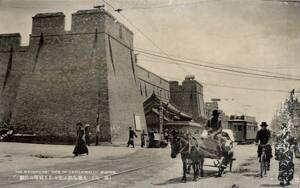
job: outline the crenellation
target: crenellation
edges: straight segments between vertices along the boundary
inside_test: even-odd
[[[72,14],[71,32],[80,33],[91,32],[95,32],[96,28],[97,30],[97,32],[104,32],[104,25],[105,15],[107,15],[108,14],[100,9],[92,9],[90,10],[80,10],[75,13]]]
[[[13,49],[20,47],[21,41],[21,37],[20,33],[11,33],[9,34],[0,34],[0,51],[10,51],[11,48],[15,48]]]
[[[65,15],[61,12],[57,12],[55,13],[41,13],[37,14],[33,17],[32,28],[32,34],[35,35],[40,35],[41,33],[46,34],[55,34],[64,33],[65,31]]]
[[[105,31],[107,33],[112,36],[118,40],[119,40],[125,43],[127,46],[132,48],[133,44],[133,33],[126,27],[122,24],[118,22],[115,18],[107,16],[106,18]]]

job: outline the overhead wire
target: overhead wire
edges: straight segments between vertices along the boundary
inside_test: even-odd
[[[166,56],[169,57],[168,53],[167,53],[160,47],[147,35],[138,27],[129,19],[123,14],[122,15],[121,11],[116,11],[117,9],[105,0],[101,0],[110,7],[116,12],[124,19],[133,27],[144,37],[156,48],[162,53]],[[187,74],[187,72],[183,66],[179,65],[184,70]]]
[[[193,5],[197,4],[210,2],[217,1],[219,0],[199,0],[197,1],[190,2],[186,3],[188,2],[182,3],[177,3],[167,4],[156,6],[150,6],[152,5],[137,7],[132,7],[124,8],[125,11],[130,10],[137,10],[154,9],[167,8],[179,6]]]
[[[287,93],[291,92],[289,90],[285,90],[277,89],[278,90],[272,89],[256,88],[242,87],[226,85],[222,85],[213,83],[203,82],[199,82],[200,84],[208,86],[220,87],[227,88],[236,89],[249,90],[254,91],[271,92],[276,92]],[[180,78],[164,75],[160,75],[160,76],[168,78],[174,80],[179,81],[182,79],[178,79]]]
[[[241,76],[240,74],[227,72],[215,70],[207,69],[208,68],[199,67],[192,65],[185,65],[195,69],[202,71],[206,71],[215,73],[227,75],[234,76]],[[161,63],[175,64],[179,64],[173,61],[169,61],[164,59],[154,59],[154,58],[149,61],[150,60],[139,60],[139,62]],[[258,78],[257,76],[243,75],[243,77],[252,78]],[[274,78],[262,78],[265,79],[269,79],[274,80]],[[149,56],[144,56],[147,57]],[[157,60],[156,62],[154,61]],[[141,53],[140,55],[142,55]],[[260,76],[259,78],[261,78]]]
[[[232,68],[245,70],[252,71],[260,72],[265,73],[277,75],[284,76],[291,76],[300,79],[300,77],[299,77],[295,75],[288,74],[284,74],[276,72],[266,71],[253,68],[243,67],[242,66],[230,65],[225,64],[217,63],[210,61],[203,60],[190,58],[177,56],[175,55],[170,55],[169,53],[169,56],[185,60],[200,62],[211,65],[222,66]],[[143,51],[145,51],[158,54],[160,52],[157,52],[150,50],[139,48],[135,48],[135,49]]]
[[[143,51],[141,50],[136,50],[137,52],[146,54],[157,57],[174,61],[178,63],[185,64],[193,65],[201,67],[205,67],[211,69],[220,70],[230,72],[238,73],[244,75],[250,75],[262,77],[273,78],[284,80],[287,80],[300,81],[300,78],[285,77],[281,76],[272,75],[256,73],[232,69],[219,67],[197,63],[187,60],[172,57],[168,57],[152,53]]]
[[[105,0],[101,0],[115,11],[119,13],[126,21],[136,29],[149,41],[166,56],[163,56],[156,54],[151,53],[136,49],[136,51],[140,52],[141,53],[145,53],[149,55],[157,56],[158,57],[165,58],[179,62],[180,62],[183,64],[191,64],[196,66],[200,66],[208,68],[226,71],[233,72],[241,74],[251,75],[263,77],[267,77],[272,78],[289,80],[300,81],[300,78],[295,78],[287,77],[272,75],[263,74],[247,72],[245,71],[235,70],[224,68],[216,67],[209,65],[205,65],[184,60],[179,60],[181,59],[171,57],[163,50],[149,37],[140,29],[124,15],[120,12],[122,11],[116,11],[115,7],[113,6]]]

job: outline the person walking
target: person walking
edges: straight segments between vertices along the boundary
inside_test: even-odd
[[[90,134],[89,129],[90,125],[89,124],[85,124],[85,128],[84,126],[85,132],[85,137],[86,143],[89,147],[90,145]]]
[[[268,126],[269,125],[265,122],[263,122],[260,124],[261,128],[257,133],[256,138],[256,143],[258,144],[257,155],[258,153],[259,162],[261,162],[260,160],[263,148],[265,148],[266,154],[266,160],[268,164],[267,169],[268,170],[270,170],[270,161],[273,156],[272,155],[272,148],[270,143],[271,137],[271,131],[267,128]]]
[[[129,127],[129,139],[127,145],[128,148],[131,144],[134,149],[134,137],[138,138],[137,137],[137,136],[135,132],[134,131],[133,129],[132,131],[132,127]]]
[[[146,137],[147,135],[144,130],[142,130],[141,137],[141,147],[143,148],[145,145]]]
[[[294,136],[293,136],[288,128],[286,123],[281,124],[281,131],[278,136],[277,134],[275,148],[275,160],[279,160],[279,169],[278,180],[280,181],[280,185],[283,186],[290,185],[290,183],[293,178],[294,174],[294,169],[293,156],[294,152],[297,159],[299,156],[299,150],[297,142]]]
[[[77,129],[77,136],[76,143],[75,147],[73,151],[74,157],[75,157],[82,154],[87,154],[88,156],[88,149],[86,145],[86,142],[85,137],[86,139],[85,132],[85,128],[81,122],[80,122],[78,123],[77,124],[78,128]]]

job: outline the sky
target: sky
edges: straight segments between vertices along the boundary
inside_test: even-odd
[[[295,77],[300,78],[300,3],[285,3],[277,1],[249,0],[107,0],[113,7],[123,9],[122,13],[128,20],[124,18],[107,6],[107,10],[134,32],[134,47],[158,52],[164,54],[192,59],[198,64],[262,74],[271,74],[266,72],[274,72],[276,76]],[[258,122],[263,121],[270,122],[281,102],[288,96],[288,92],[261,91],[231,88],[236,87],[287,91],[300,88],[300,81],[270,78],[266,78],[235,73],[196,66],[173,64],[155,58],[138,54],[138,64],[169,80],[183,80],[186,74],[195,75],[196,80],[204,85],[204,98],[206,102],[213,98],[221,98],[220,107],[227,115],[242,114],[255,116]],[[36,13],[60,11],[66,13],[66,30],[70,30],[71,13],[81,9],[89,9],[96,5],[104,4],[102,0],[0,0],[0,33],[13,33],[20,32],[22,36],[22,44],[27,46],[31,27],[32,18]],[[232,66],[242,67],[243,69],[232,68]]]

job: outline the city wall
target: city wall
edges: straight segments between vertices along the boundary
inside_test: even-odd
[[[93,136],[95,132],[94,126],[98,123],[100,124],[100,135],[101,141],[114,142],[127,142],[127,131],[129,126],[136,127],[135,116],[139,116],[141,128],[145,129],[145,121],[142,103],[143,99],[139,93],[135,59],[132,51],[133,45],[133,33],[123,25],[119,23],[108,13],[101,9],[78,11],[72,15],[71,31],[65,31],[65,17],[63,13],[52,13],[38,14],[33,17],[32,30],[29,46],[20,46],[21,34],[0,34],[0,85],[1,89],[0,112],[0,121],[10,123],[17,130],[21,132],[30,129],[37,135],[37,142],[73,142],[76,135],[75,123],[79,122],[90,124]],[[99,122],[96,121],[99,115]]]

